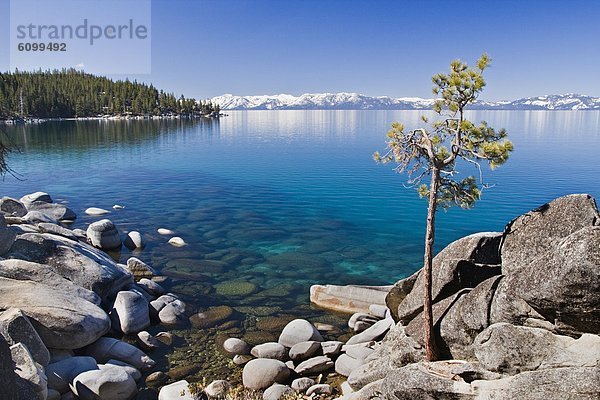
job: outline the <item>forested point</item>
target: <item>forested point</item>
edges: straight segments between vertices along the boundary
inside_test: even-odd
[[[211,104],[210,100],[198,101],[193,98],[177,97],[172,93],[168,93],[157,89],[152,85],[126,80],[113,80],[72,69],[62,70],[0,73],[0,119],[39,118],[65,118],[115,116],[160,116],[179,115],[192,116],[209,115],[214,116],[219,114],[219,106]]]

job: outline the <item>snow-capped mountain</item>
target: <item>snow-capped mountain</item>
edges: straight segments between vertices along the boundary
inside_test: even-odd
[[[223,110],[329,110],[333,109],[344,110],[399,110],[430,109],[435,99],[427,99],[411,97],[394,98],[385,96],[373,97],[355,93],[342,93],[305,94],[298,96],[287,94],[251,96],[237,96],[230,94],[215,97],[211,99],[213,103],[219,104]],[[488,110],[496,109],[501,110],[600,110],[600,97],[596,97],[574,94],[552,95],[524,98],[518,100],[493,102],[479,101],[470,106],[471,109]]]

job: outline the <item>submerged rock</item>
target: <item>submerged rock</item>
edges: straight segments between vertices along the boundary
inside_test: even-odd
[[[310,289],[310,301],[320,307],[336,311],[348,313],[355,313],[360,312],[365,313],[369,313],[369,308],[372,304],[385,305],[385,299],[392,286],[365,286],[349,285],[345,286],[327,285],[313,285]]]
[[[110,211],[100,208],[94,207],[90,207],[85,210],[85,214],[95,216],[99,216],[104,215],[110,213]]]

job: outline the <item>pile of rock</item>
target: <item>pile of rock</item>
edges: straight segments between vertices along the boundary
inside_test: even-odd
[[[244,387],[251,390],[264,390],[263,399],[268,400],[275,400],[292,393],[300,393],[308,396],[317,395],[330,395],[335,391],[331,385],[323,382],[340,375],[346,376],[365,363],[367,358],[373,353],[377,340],[381,339],[394,324],[388,308],[380,305],[372,305],[372,313],[357,313],[352,316],[347,324],[359,334],[350,338],[347,343],[340,341],[326,341],[316,327],[305,319],[296,319],[288,323],[281,332],[277,342],[267,342],[252,347],[240,338],[230,338],[224,341],[223,348],[232,358],[235,365],[243,365],[242,379]]]
[[[434,330],[443,361],[425,362],[423,349],[422,278],[420,272],[398,283],[386,298],[397,323],[363,365],[350,373],[347,382],[356,391],[344,398],[355,400],[377,397],[390,398],[531,399],[597,399],[600,392],[600,218],[594,199],[587,195],[571,195],[557,199],[513,220],[502,233],[482,233],[469,236],[452,243],[434,258],[432,283]]]
[[[173,336],[164,331],[154,336],[145,331],[152,323],[175,324],[187,322],[186,305],[176,295],[165,292],[160,283],[154,280],[155,271],[139,259],[130,258],[125,265],[119,264],[98,248],[111,249],[121,246],[121,238],[112,221],[104,220],[92,223],[87,230],[69,229],[58,223],[76,219],[75,213],[64,205],[53,203],[48,193],[36,192],[18,200],[6,197],[0,199],[0,331],[0,358],[2,362],[0,373],[0,399],[66,399],[75,396],[82,399],[130,399],[136,396],[143,372],[150,369],[156,364],[145,352],[170,344]],[[139,347],[114,338],[125,335],[135,335]],[[141,238],[129,234],[130,240],[141,243]]]

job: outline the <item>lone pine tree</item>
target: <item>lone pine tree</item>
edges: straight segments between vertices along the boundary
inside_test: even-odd
[[[423,274],[424,290],[423,296],[424,334],[426,358],[431,361],[438,359],[439,355],[433,331],[432,294],[432,265],[435,234],[435,215],[439,207],[446,209],[454,205],[470,209],[480,197],[483,189],[488,187],[482,180],[481,162],[488,163],[492,169],[506,162],[513,147],[512,143],[506,139],[507,134],[504,129],[496,130],[483,121],[477,125],[465,118],[465,108],[474,102],[485,86],[483,72],[490,64],[490,58],[484,53],[477,61],[476,67],[470,67],[465,63],[455,59],[450,65],[449,74],[436,74],[431,78],[434,84],[433,93],[438,96],[432,109],[440,117],[431,123],[425,115],[421,117],[424,126],[407,132],[403,124],[395,122],[387,134],[388,139],[386,152],[382,154],[375,152],[374,159],[380,163],[396,163],[395,172],[408,174],[408,184],[412,187],[417,188],[420,196],[428,199],[428,208],[425,241]],[[474,168],[478,176],[470,176],[458,180],[459,168]],[[422,182],[429,176],[429,185]]]

